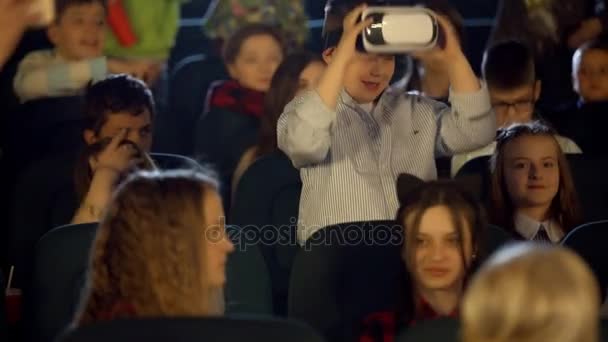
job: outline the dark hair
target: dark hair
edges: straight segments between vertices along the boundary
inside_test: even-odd
[[[465,283],[469,276],[478,266],[479,261],[485,257],[485,252],[483,244],[487,227],[487,221],[484,209],[475,196],[467,191],[464,187],[452,180],[442,180],[423,182],[410,175],[400,175],[397,189],[400,205],[396,219],[398,223],[403,225],[405,234],[405,243],[406,269],[411,273],[414,258],[416,237],[422,217],[427,210],[435,206],[445,206],[449,208],[453,224],[458,234],[461,256],[465,270]],[[397,312],[400,317],[407,321],[415,318],[418,309],[415,300],[415,289],[411,283],[402,288],[410,288],[409,298],[404,298],[399,301]],[[472,253],[476,256],[467,265],[467,259],[464,253],[463,231],[467,225],[470,229]],[[403,278],[405,282],[409,273],[404,273]]]
[[[535,60],[533,51],[528,46],[521,42],[510,40],[497,43],[488,48],[484,55],[484,59],[482,65],[482,70],[483,76],[489,87],[500,89],[511,89],[522,86],[533,84],[537,78],[535,68]]]
[[[299,79],[300,75],[305,68],[312,63],[317,62],[324,63],[320,56],[307,51],[302,51],[288,55],[282,62],[277,69],[272,79],[271,85],[265,97],[265,110],[260,123],[260,134],[258,143],[257,154],[258,157],[272,152],[277,149],[277,122],[285,107],[294,97],[299,88]]]
[[[124,74],[109,76],[105,79],[91,85],[87,88],[85,96],[85,105],[84,116],[85,114],[84,128],[91,130],[97,135],[106,122],[109,115],[118,112],[126,111],[134,116],[140,115],[147,109],[153,119],[155,112],[155,105],[152,93],[143,81]]]
[[[539,121],[514,124],[499,131],[496,148],[491,160],[491,192],[490,215],[493,223],[515,234],[514,218],[515,208],[508,194],[504,178],[505,149],[509,143],[523,136],[546,136],[552,138],[558,153],[559,181],[559,189],[549,209],[551,217],[557,220],[566,234],[581,222],[581,211],[570,169],[568,162],[555,137],[556,133],[551,127]]]
[[[76,6],[86,4],[97,3],[101,4],[107,12],[107,0],[55,0],[55,12],[57,21],[62,17],[64,13],[68,8],[72,6]]]
[[[264,24],[251,24],[244,26],[235,32],[224,44],[222,55],[225,64],[230,64],[234,63],[239,53],[244,42],[251,37],[261,35],[267,35],[273,37],[283,52],[286,50],[286,42],[281,31],[272,26]]]

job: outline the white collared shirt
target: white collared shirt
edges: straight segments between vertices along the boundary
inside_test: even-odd
[[[520,213],[516,213],[514,220],[515,229],[521,236],[527,240],[531,240],[535,237],[538,232],[541,225],[545,228],[545,231],[549,237],[552,243],[557,243],[563,238],[564,234],[563,230],[557,222],[553,220],[548,220],[541,222],[535,220],[524,214]]]

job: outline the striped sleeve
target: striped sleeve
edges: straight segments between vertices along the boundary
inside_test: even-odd
[[[20,64],[16,75],[13,82],[14,90],[21,102],[32,100],[45,97],[54,97],[75,95],[83,89],[90,81],[95,80],[103,79],[107,73],[107,66],[105,57],[98,58],[76,62],[57,62],[54,56],[47,52],[34,52],[24,58]]]
[[[457,153],[463,153],[472,151],[485,146],[494,140],[496,132],[496,120],[494,112],[491,106],[487,85],[482,81],[482,86],[477,92],[471,93],[459,93],[451,92],[450,97],[450,101],[451,107],[446,107],[439,111],[437,145],[437,154],[445,156],[451,156]]]
[[[329,109],[322,101],[319,95],[314,91],[310,91],[291,101],[286,107],[279,119],[277,131],[279,148],[289,157],[296,168],[299,168],[316,164],[322,161],[326,158],[330,148],[331,136],[331,129],[336,117],[336,112]]]

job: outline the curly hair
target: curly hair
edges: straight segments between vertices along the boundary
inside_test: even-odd
[[[102,320],[133,317],[191,316],[217,313],[220,309],[214,307],[213,294],[221,294],[221,289],[212,288],[207,282],[205,266],[206,246],[203,207],[208,192],[217,192],[218,184],[211,176],[190,171],[173,171],[169,172],[139,172],[132,175],[118,188],[99,226],[92,249],[86,287],[80,309],[75,318],[75,325],[87,324]]]

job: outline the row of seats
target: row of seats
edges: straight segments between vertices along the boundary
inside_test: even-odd
[[[394,221],[373,221],[344,224],[328,227],[319,231],[301,248],[294,246],[296,252],[289,281],[287,316],[305,322],[330,341],[354,341],[359,334],[358,323],[371,312],[390,310],[397,299],[398,292],[407,290],[398,288],[399,278],[405,276],[401,256],[400,242],[403,238],[401,229]],[[95,234],[97,224],[79,224],[53,229],[39,241],[36,250],[33,277],[30,287],[25,289],[25,318],[31,341],[49,341],[62,332],[73,316],[85,278],[89,250]],[[272,281],[268,267],[262,255],[259,231],[247,232],[247,228],[229,226],[227,230],[236,247],[227,264],[226,308],[229,315],[253,314],[263,316],[277,316],[273,311]],[[608,283],[608,251],[599,243],[608,239],[608,220],[582,226],[574,230],[564,239],[563,244],[579,253],[591,266],[604,289]],[[496,226],[490,226],[485,240],[486,250],[482,259],[511,240],[511,235]],[[375,236],[377,240],[352,240],[353,229],[365,236]]]
[[[10,260],[18,264],[17,271],[17,280],[21,281],[28,272],[31,252],[36,242],[47,232],[53,228],[69,223],[79,205],[74,188],[73,176],[77,155],[71,152],[56,155],[34,162],[23,171],[14,185],[14,190],[11,197],[9,230],[5,233],[9,242]],[[198,163],[190,158],[176,155],[157,153],[152,153],[151,157],[160,169],[167,170],[184,168],[189,169],[196,169],[200,167]]]

